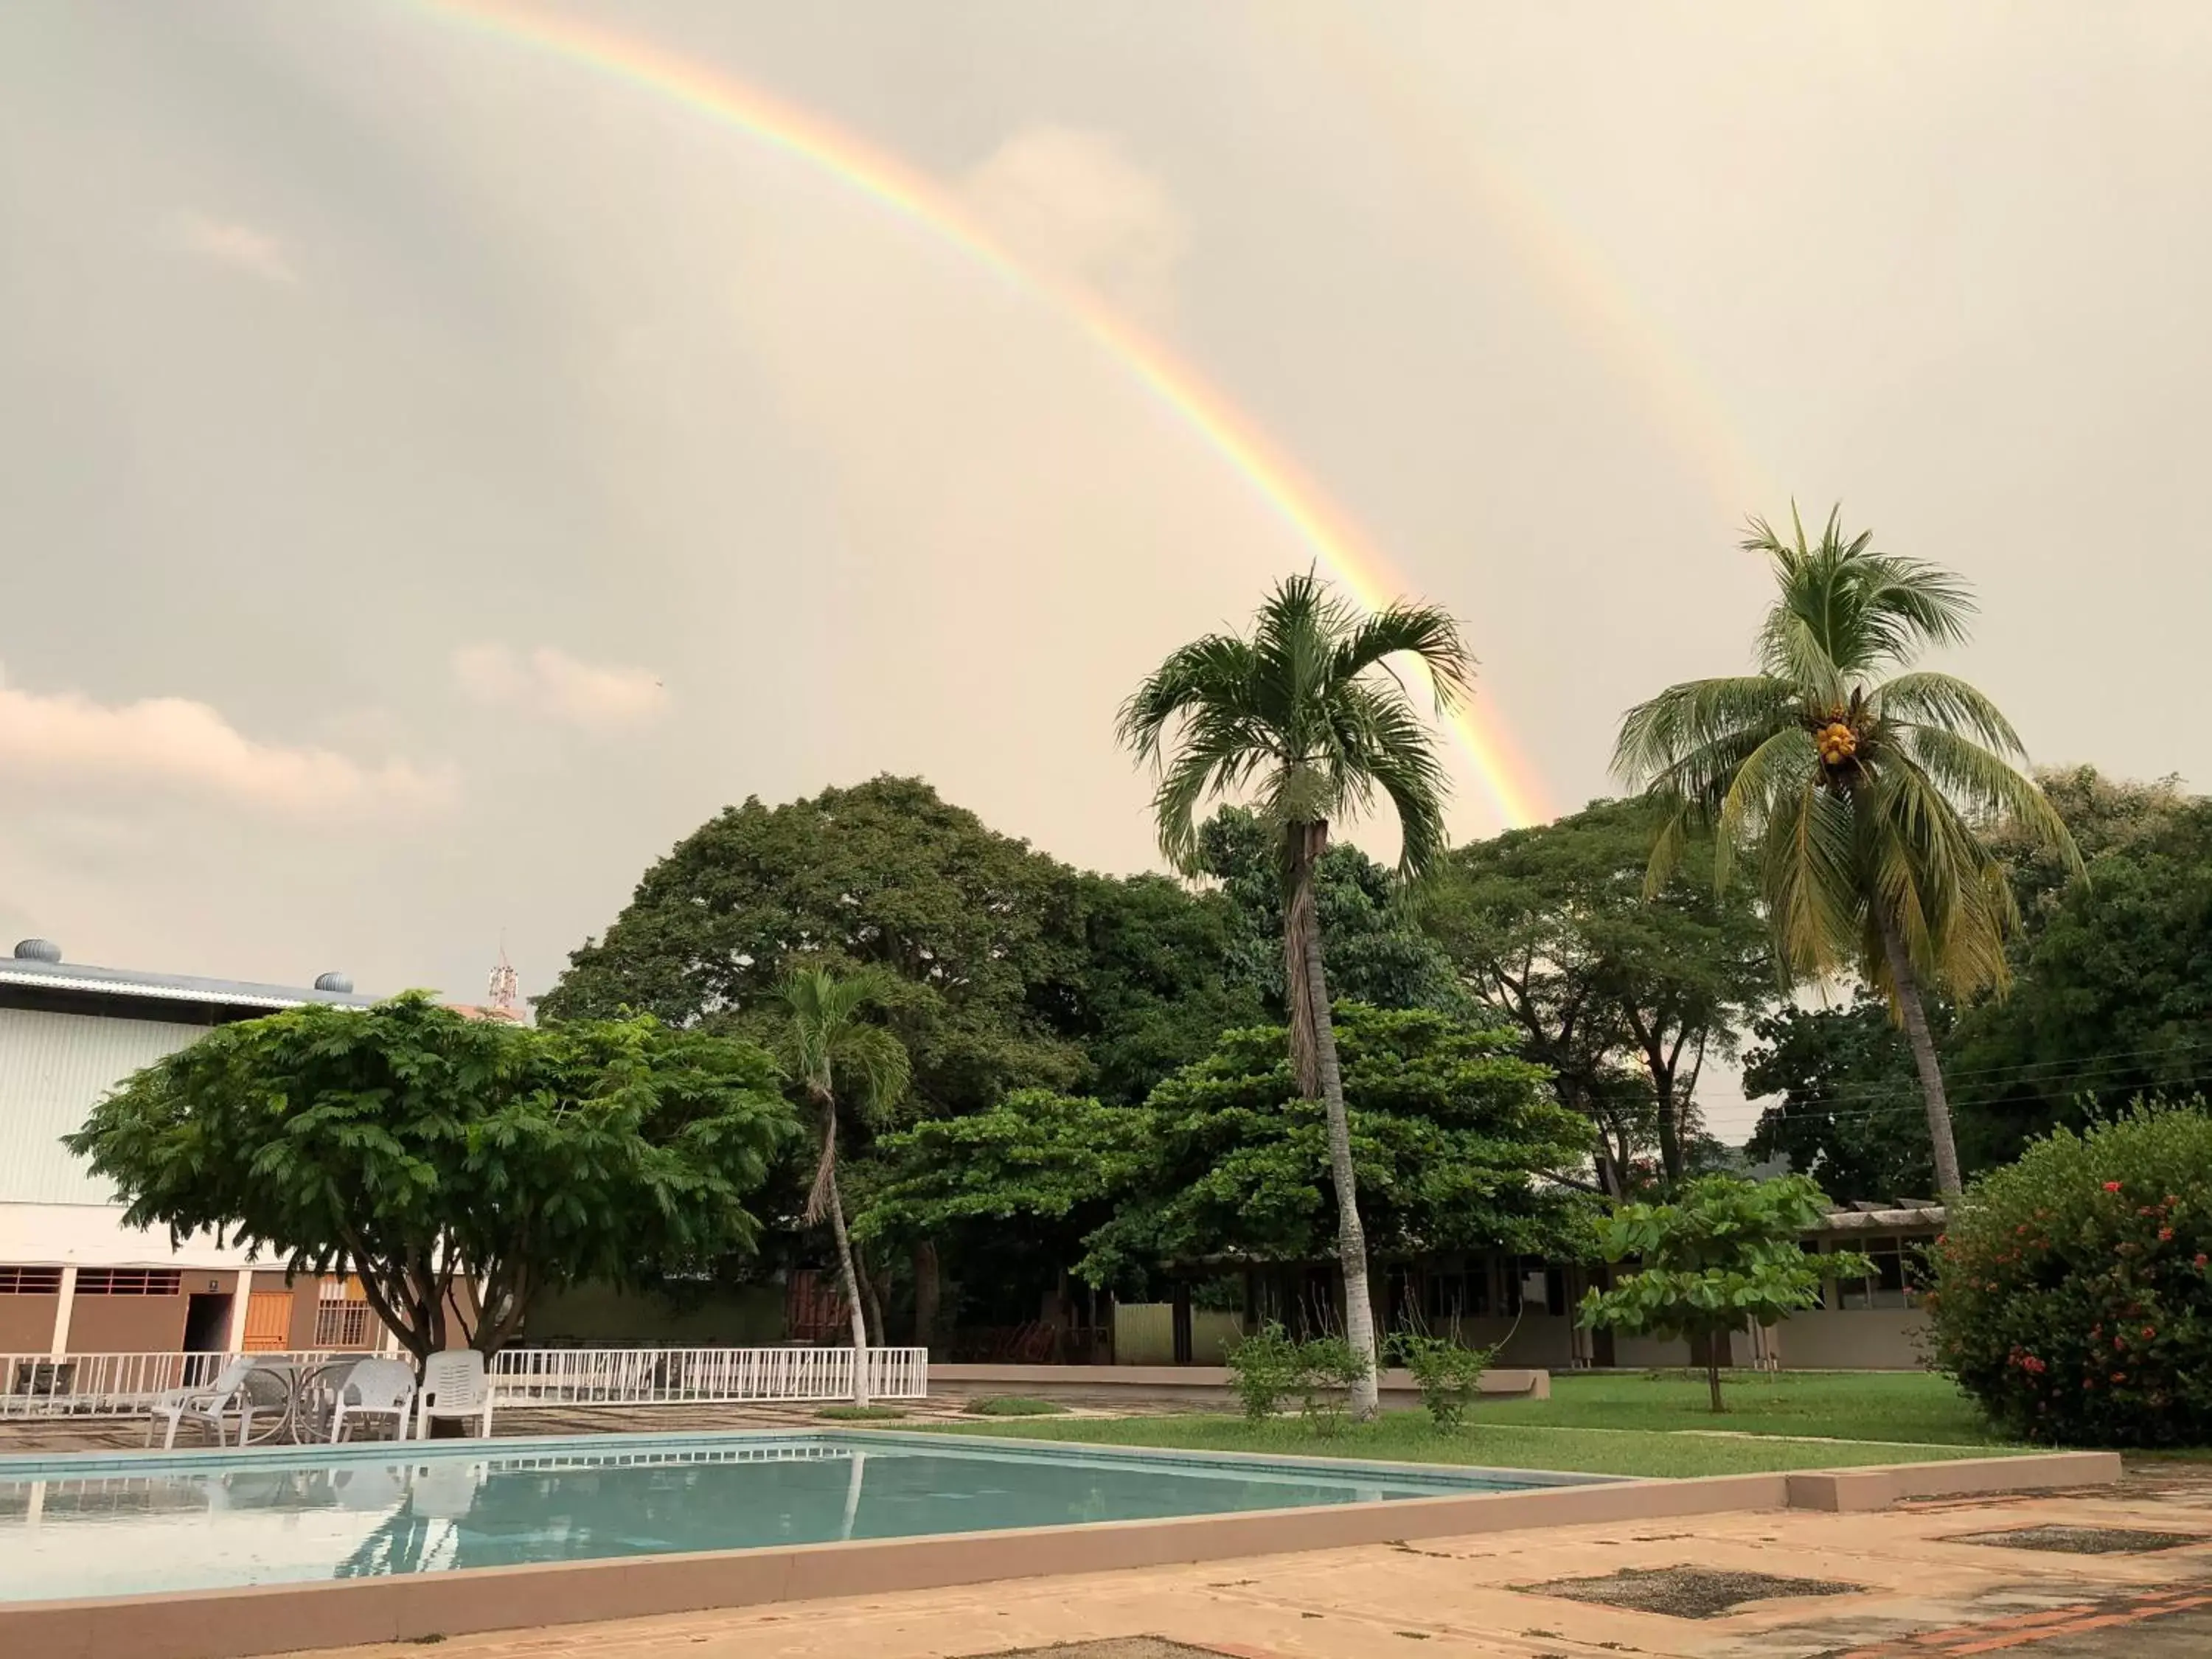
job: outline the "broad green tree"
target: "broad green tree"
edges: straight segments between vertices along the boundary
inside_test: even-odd
[[[904,1110],[908,1116],[951,1116],[986,1108],[1014,1088],[1074,1086],[1085,1073],[1085,1054],[1032,1000],[1038,985],[1080,975],[1080,942],[1068,927],[1074,872],[943,799],[922,779],[883,776],[776,806],[750,799],[710,818],[645,872],[629,902],[598,939],[586,941],[539,1009],[550,1018],[610,1017],[629,1008],[775,1043],[787,1015],[781,987],[799,963],[878,968],[892,975],[879,1016],[907,1047],[914,1073]],[[939,1279],[934,1246],[917,1239],[913,1258],[917,1325],[931,1326]],[[848,1138],[848,1155],[867,1153]]]
[[[1018,1237],[1024,1249],[1052,1251],[1054,1268],[1070,1267],[1081,1254],[1084,1237],[1110,1219],[1116,1202],[1149,1180],[1161,1163],[1152,1115],[1145,1109],[1034,1090],[1016,1091],[988,1110],[956,1119],[924,1121],[884,1138],[878,1146],[880,1179],[855,1230],[864,1238],[923,1236],[952,1238],[976,1263]]]
[[[1260,609],[1250,635],[1210,634],[1174,652],[1126,702],[1120,718],[1121,740],[1160,771],[1153,807],[1162,849],[1180,869],[1199,866],[1198,810],[1213,796],[1248,792],[1279,842],[1285,905],[1284,954],[1290,1048],[1301,1093],[1324,1103],[1338,1218],[1338,1256],[1346,1286],[1347,1338],[1368,1366],[1352,1409],[1363,1420],[1378,1410],[1375,1338],[1356,1182],[1316,897],[1316,875],[1334,822],[1386,796],[1400,824],[1401,875],[1425,876],[1448,850],[1442,808],[1448,785],[1434,738],[1392,665],[1408,658],[1429,680],[1439,714],[1470,692],[1474,664],[1454,618],[1437,606],[1395,604],[1364,617],[1309,574],[1280,581]]]
[[[1315,909],[1331,994],[1337,999],[1389,1008],[1428,1007],[1460,1016],[1474,1009],[1452,960],[1423,927],[1401,880],[1352,842],[1337,842],[1328,847],[1313,871]],[[1228,908],[1232,930],[1229,968],[1236,982],[1261,998],[1268,1020],[1286,1021],[1291,1004],[1285,990],[1285,903],[1279,830],[1248,808],[1224,805],[1199,827],[1198,866]]]
[[[1795,978],[1832,979],[1850,973],[1887,994],[1912,1049],[1923,1096],[1937,1183],[1946,1195],[1960,1191],[1960,1168],[1942,1072],[1923,1006],[1923,986],[1936,986],[1960,1001],[2007,982],[2006,941],[2020,918],[2004,867],[1975,831],[1978,821],[2008,819],[2071,870],[2078,866],[2065,825],[2020,766],[2026,753],[2010,722],[1986,696],[1957,676],[1911,666],[1928,647],[1964,642],[1973,605],[1959,578],[1930,564],[1873,550],[1870,532],[1846,538],[1833,513],[1818,540],[1808,543],[1801,521],[1788,541],[1756,519],[1744,546],[1770,560],[1778,591],[1757,637],[1757,673],[1675,684],[1626,714],[1615,749],[1615,769],[1670,808],[1651,860],[1655,886],[1673,871],[1692,831],[1717,834],[1716,880],[1725,884],[1735,855],[1754,863],[1782,969]]]
[[[1743,885],[1715,886],[1708,844],[1690,848],[1691,860],[1656,892],[1646,891],[1645,877],[1658,815],[1647,801],[1601,801],[1547,825],[1514,830],[1458,849],[1424,917],[1478,996],[1526,1033],[1524,1053],[1553,1069],[1563,1102],[1589,1114],[1598,1131],[1597,1176],[1608,1196],[1627,1196],[1626,1169],[1639,1144],[1656,1145],[1663,1180],[1676,1182],[1688,1173],[1696,1133],[1695,1089],[1707,1054],[1729,1054],[1735,1030],[1775,996],[1775,978],[1765,928]],[[1640,1097],[1620,1085],[1640,1076]]]
[[[2212,801],[2176,795],[2160,799],[2124,829],[2088,822],[2077,833],[2094,848],[2087,879],[2040,897],[2030,891],[2027,932],[2014,956],[2016,986],[2006,1000],[1978,1005],[1962,1012],[1946,1049],[1960,1084],[1961,1133],[1971,1160],[1990,1164],[2015,1158],[2030,1138],[2057,1127],[2078,1127],[2140,1095],[2187,1096],[2212,1073]],[[2014,879],[2042,884],[2031,866]],[[2061,793],[2062,811],[2079,803]]]
[[[1814,1178],[1828,1195],[1839,1202],[1899,1200],[1933,1191],[1933,1170],[1924,1129],[1925,1115],[1911,1048],[1882,1000],[1863,992],[1847,1005],[1815,1009],[1787,1004],[1755,1021],[1741,1075],[1746,1095],[1753,1098],[1779,1097],[1763,1110],[1746,1150],[1756,1160],[1786,1155],[1794,1171]],[[1940,1042],[1952,1017],[1946,1003],[1929,1009],[1934,1033]],[[1960,1103],[1962,1121],[1971,1126],[1970,1097]]]
[[[889,975],[871,969],[840,974],[823,966],[805,966],[792,973],[782,988],[789,1015],[781,1043],[785,1065],[817,1115],[820,1146],[804,1216],[811,1225],[829,1219],[854,1339],[854,1401],[863,1407],[870,1403],[866,1374],[869,1341],[860,1285],[838,1181],[838,1139],[840,1094],[860,1115],[878,1114],[895,1104],[908,1085],[912,1067],[905,1048],[889,1030],[866,1019],[866,1012],[885,1001]]]
[[[370,1304],[418,1361],[447,1346],[452,1320],[467,1343],[489,1356],[514,1337],[538,1293],[589,1279],[634,1285],[754,1248],[760,1227],[746,1205],[797,1130],[769,1055],[753,1045],[665,1027],[649,1018],[529,1028],[471,1018],[416,993],[361,1011],[314,1005],[222,1027],[129,1079],[67,1143],[123,1194],[128,1225],[167,1227],[176,1237],[207,1230],[278,1258],[295,1274],[356,1273]]]
[[[1712,1174],[1688,1182],[1673,1203],[1623,1205],[1598,1230],[1604,1260],[1629,1268],[1612,1288],[1587,1292],[1579,1315],[1584,1325],[1668,1338],[1686,1338],[1705,1352],[1711,1411],[1724,1411],[1719,1369],[1727,1334],[1775,1323],[1796,1311],[1819,1304],[1825,1278],[1863,1278],[1875,1270],[1865,1256],[1846,1251],[1814,1256],[1801,1248],[1802,1236],[1822,1222],[1827,1202],[1818,1186],[1804,1176],[1758,1182]]]
[[[1499,1249],[1522,1254],[1553,1254],[1577,1237],[1584,1200],[1549,1177],[1584,1158],[1588,1134],[1581,1118],[1553,1100],[1544,1070],[1517,1056],[1516,1032],[1479,1028],[1430,1010],[1385,1011],[1346,1001],[1334,1011],[1350,1147],[1365,1242],[1376,1260],[1407,1261],[1441,1253]],[[1332,1127],[1322,1103],[1306,1093],[1288,1057],[1283,1028],[1262,1027],[1224,1033],[1212,1054],[1163,1083],[1149,1101],[1129,1178],[1114,1196],[1108,1218],[1087,1236],[1081,1277],[1107,1285],[1154,1268],[1187,1267],[1223,1259],[1295,1264],[1324,1261],[1341,1238]]]

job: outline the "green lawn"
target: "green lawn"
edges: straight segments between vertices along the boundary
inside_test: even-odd
[[[1721,1428],[1736,1431],[1940,1444],[1988,1445],[1997,1439],[1976,1407],[1947,1377],[1923,1373],[1739,1373],[1723,1376],[1723,1396],[1729,1408],[1723,1417],[1712,1416],[1703,1373],[1554,1373],[1551,1400],[1488,1401],[1474,1408],[1479,1422],[1621,1429]]]
[[[943,1427],[944,1431],[1107,1444],[1353,1457],[1655,1476],[1686,1476],[1934,1460],[2003,1452],[1978,1413],[1946,1378],[1920,1374],[1741,1373],[1725,1382],[1726,1414],[1711,1414],[1703,1374],[1555,1375],[1550,1401],[1490,1401],[1476,1407],[1468,1426],[1455,1434],[1439,1434],[1420,1411],[1403,1411],[1323,1437],[1294,1418],[1255,1425],[1225,1412],[1151,1418],[1066,1419]]]
[[[914,1430],[1107,1444],[1419,1462],[1645,1476],[1692,1476],[1936,1460],[1990,1454],[1995,1447],[1805,1442],[1761,1437],[1728,1437],[1655,1430],[1615,1430],[1473,1423],[1455,1434],[1439,1434],[1420,1412],[1390,1412],[1371,1425],[1346,1425],[1332,1436],[1319,1436],[1295,1418],[1251,1425],[1225,1413],[1146,1418],[1035,1419],[979,1425],[914,1424]]]

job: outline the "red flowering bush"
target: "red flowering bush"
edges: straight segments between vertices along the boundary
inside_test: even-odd
[[[2031,1145],[2019,1162],[1980,1177],[1954,1208],[1946,1233],[1932,1253],[1933,1355],[2002,1428],[2027,1440],[2074,1444],[2143,1446],[2212,1443],[2212,1119],[2197,1102],[2185,1109],[2144,1105],[2079,1135],[2063,1129]]]

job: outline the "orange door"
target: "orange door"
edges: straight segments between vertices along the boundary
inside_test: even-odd
[[[243,1344],[246,1352],[278,1352],[289,1347],[290,1318],[295,1297],[289,1291],[250,1293]]]

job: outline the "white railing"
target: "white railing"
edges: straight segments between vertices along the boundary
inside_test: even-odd
[[[0,1419],[118,1413],[143,1410],[155,1397],[168,1389],[207,1387],[236,1356],[228,1352],[167,1352],[70,1353],[57,1358],[46,1353],[0,1354]],[[319,1351],[256,1353],[254,1358],[272,1364],[307,1365],[341,1357]]]
[[[837,1401],[853,1397],[854,1351],[848,1347],[507,1349],[490,1363],[494,1404],[504,1408],[552,1406]],[[0,1353],[0,1419],[138,1413],[167,1389],[207,1387],[237,1355],[225,1352]],[[866,1352],[871,1397],[890,1400],[921,1399],[927,1395],[927,1352],[922,1348],[871,1348]],[[258,1362],[303,1367],[366,1354],[317,1351],[256,1353]]]
[[[493,1402],[501,1408],[551,1406],[842,1401],[853,1397],[854,1351],[848,1347],[778,1347],[766,1348],[507,1349],[492,1362]],[[921,1348],[871,1348],[866,1351],[869,1395],[882,1399],[926,1399],[927,1392],[927,1351]]]

